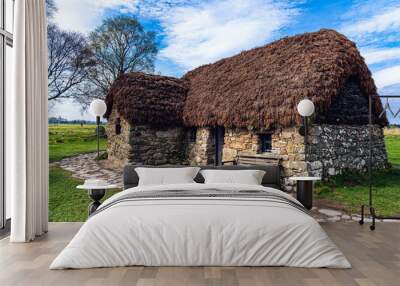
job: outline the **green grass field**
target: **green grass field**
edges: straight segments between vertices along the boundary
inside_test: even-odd
[[[327,182],[325,182],[316,186],[316,193],[317,198],[327,199],[335,202],[339,202],[348,212],[355,213],[360,213],[360,205],[368,203],[369,195],[369,187],[367,174],[348,173],[348,174],[333,177]],[[392,169],[376,172],[373,175],[373,203],[379,215],[400,215],[400,169],[396,169]]]
[[[378,171],[373,173],[373,202],[379,215],[400,215],[400,135],[395,132],[391,132],[385,135],[385,140],[389,162],[394,166],[390,170]],[[343,205],[346,210],[353,213],[359,213],[361,204],[368,203],[369,193],[369,189],[368,178],[366,174],[347,173],[349,174],[340,175],[330,178],[330,180],[321,184],[317,184],[316,189],[316,197],[333,201],[338,202]]]
[[[386,135],[385,137],[385,141],[387,149],[389,159],[390,163],[395,166],[400,167],[400,135]]]
[[[84,182],[71,177],[70,173],[56,166],[51,166],[49,174],[49,221],[85,221],[87,217],[87,209],[90,199],[85,191],[76,190],[76,186]],[[64,158],[90,152],[94,152],[97,150],[96,135],[96,125],[83,125],[85,126],[66,124],[62,125],[49,125],[49,158],[50,162],[58,161]],[[106,149],[106,139],[102,138],[100,142],[101,151]],[[107,192],[107,198],[113,192]]]
[[[87,210],[88,206],[91,201],[85,190],[77,190],[76,186],[83,183],[83,182],[72,177],[70,173],[57,166],[50,167],[49,182],[49,221],[56,222],[66,222],[85,221],[87,218]],[[107,191],[105,198],[111,197],[115,192]]]
[[[96,134],[96,125],[82,125],[61,124],[59,125],[49,125],[49,158],[50,162],[58,161],[64,158],[84,153],[93,152],[97,151]],[[106,139],[101,137],[100,142],[100,149],[105,151],[106,147]]]

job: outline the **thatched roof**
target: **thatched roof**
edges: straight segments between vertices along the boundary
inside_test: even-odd
[[[382,112],[382,105],[377,95],[376,87],[367,66],[353,42],[334,30],[321,30],[314,33],[307,33],[282,39],[262,47],[256,48],[196,69],[187,73],[182,79],[141,73],[131,73],[122,76],[115,81],[106,98],[108,109],[106,117],[110,116],[111,110],[114,106],[120,114],[132,124],[168,125],[205,126],[219,126],[265,129],[294,126],[301,123],[301,119],[296,110],[297,102],[306,97],[310,98],[316,106],[316,114],[324,114],[329,108],[350,78],[357,81],[361,91],[365,97],[373,95],[373,109],[375,116]],[[380,119],[379,123],[384,126],[388,123],[386,117]]]
[[[122,75],[114,82],[106,98],[107,110],[105,117],[108,119],[114,106],[119,114],[132,124],[145,124],[161,126],[176,125],[182,125],[182,116],[183,108],[187,91],[187,85],[184,80],[163,76],[146,74],[137,72]]]
[[[382,110],[382,106],[377,94],[376,88],[370,72],[354,43],[334,30],[321,30],[314,33],[307,33],[282,39],[262,47],[243,52],[235,56],[223,59],[213,64],[206,65],[189,72],[183,77],[190,82],[190,87],[186,101],[184,112],[184,121],[186,125],[195,126],[253,127],[267,129],[278,126],[285,127],[301,124],[301,119],[296,110],[297,102],[306,97],[310,98],[316,106],[317,114],[327,110],[339,92],[341,88],[350,77],[358,79],[361,90],[365,96],[373,95],[373,109],[375,115],[380,114]],[[383,125],[387,124],[387,118],[382,118],[379,122]]]

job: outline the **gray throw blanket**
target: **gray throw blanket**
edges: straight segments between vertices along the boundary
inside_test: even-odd
[[[309,211],[306,209],[299,203],[289,199],[284,196],[274,193],[270,193],[265,191],[255,190],[247,190],[235,191],[219,190],[215,188],[209,189],[191,191],[185,190],[181,190],[149,191],[131,192],[121,196],[101,206],[99,209],[92,213],[91,217],[106,210],[111,207],[120,203],[128,201],[136,201],[158,199],[168,199],[189,200],[194,198],[198,199],[205,198],[203,199],[218,198],[243,199],[254,199],[261,200],[283,204],[291,206],[300,211],[309,215],[310,215]]]

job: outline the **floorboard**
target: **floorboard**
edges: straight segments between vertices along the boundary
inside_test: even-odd
[[[297,285],[302,286],[332,285],[361,286],[400,286],[398,275],[400,271],[400,223],[381,223],[377,225],[377,230],[373,232],[369,230],[368,225],[360,226],[354,222],[323,223],[322,225],[332,239],[344,253],[352,264],[353,268],[348,270],[338,269],[314,269],[279,267],[132,267],[77,270],[63,270],[51,271],[47,269],[51,262],[80,228],[81,223],[50,223],[49,233],[29,244],[10,244],[7,238],[0,240],[0,286],[16,286],[20,285],[39,286],[106,285],[167,286],[214,286],[218,285],[235,286]]]

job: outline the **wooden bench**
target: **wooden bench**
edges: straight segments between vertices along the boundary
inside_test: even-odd
[[[242,152],[244,153],[239,153],[235,159],[230,161],[222,161],[223,165],[248,165],[246,166],[253,165],[275,165],[279,166],[280,165],[281,157],[280,155],[272,153],[254,154],[246,153]]]

